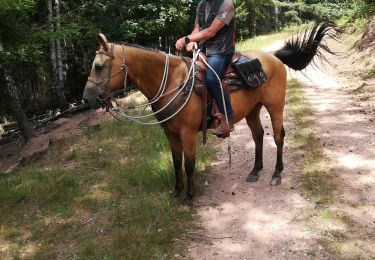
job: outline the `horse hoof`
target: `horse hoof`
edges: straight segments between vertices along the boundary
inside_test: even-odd
[[[174,198],[180,198],[180,193],[175,191],[171,193],[171,197]]]
[[[185,206],[192,208],[193,207],[193,203],[192,199],[191,199],[187,197],[188,198],[186,198],[182,201],[182,205]]]
[[[280,185],[282,181],[281,177],[273,177],[270,183],[270,185],[275,186]]]
[[[251,175],[248,175],[247,179],[246,177],[246,182],[254,182],[258,181],[259,177],[259,175],[249,174]]]

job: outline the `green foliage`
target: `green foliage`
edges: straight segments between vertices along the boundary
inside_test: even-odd
[[[333,21],[339,19],[339,18],[349,16],[353,14],[353,3],[351,2],[347,2],[342,2],[335,3],[327,2],[315,4],[312,4],[306,7],[306,12],[310,12],[315,19],[329,21]]]
[[[359,0],[357,4],[358,15],[361,16],[367,17],[375,14],[375,5],[373,0]]]
[[[299,14],[298,11],[294,10],[289,10],[284,13],[285,16],[290,22],[291,23],[301,24],[302,22],[303,21],[299,18]]]
[[[53,17],[53,22],[61,21],[61,26],[52,32],[48,18],[48,1],[32,0],[0,0],[0,39],[5,51],[0,54],[0,64],[10,64],[23,105],[26,109],[29,116],[42,112],[49,108],[54,108],[51,86],[52,82],[50,52],[50,40],[61,39],[63,43],[63,60],[66,72],[65,93],[70,102],[80,101],[83,89],[90,67],[94,52],[98,45],[96,38],[97,32],[104,32],[112,41],[123,41],[168,50],[181,35],[190,33],[193,24],[194,14],[196,5],[190,0],[175,1],[167,0],[150,3],[142,0],[136,1],[131,0],[123,1],[116,0],[108,1],[99,0],[95,1],[67,0],[62,2],[60,17]],[[1,95],[0,114],[7,114],[8,103],[5,95]],[[3,74],[0,67],[0,92],[5,94]]]
[[[364,78],[364,79],[368,79],[373,78],[375,77],[375,64],[368,72],[367,74]]]
[[[4,48],[4,52],[0,56],[0,62],[11,61],[26,61],[31,60],[36,46],[29,41],[29,37],[25,37],[25,32],[29,30],[29,25],[32,21],[32,17],[35,11],[36,1],[32,0],[23,1],[17,0],[0,0],[0,15],[3,19],[0,19],[0,41]]]
[[[274,20],[274,4],[272,0],[262,0],[258,1],[254,0],[244,0],[246,1],[238,0],[233,0],[236,10],[236,20],[238,32],[238,37],[240,40],[257,35],[258,34],[272,31],[276,26]]]
[[[346,0],[342,1],[336,0],[327,1],[315,0],[296,0],[294,1],[275,1],[275,4],[284,10],[283,14],[283,20],[286,24],[291,23],[299,23],[313,20],[318,21],[333,21],[338,19],[344,16],[349,16],[353,14],[354,10],[355,0]]]

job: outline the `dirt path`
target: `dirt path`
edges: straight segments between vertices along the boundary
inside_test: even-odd
[[[310,240],[311,232],[307,226],[298,219],[305,211],[313,207],[313,204],[307,201],[301,196],[296,179],[299,172],[295,164],[295,159],[288,146],[288,140],[286,140],[285,151],[285,167],[282,186],[272,188],[269,184],[274,169],[276,149],[273,141],[270,121],[263,109],[262,118],[266,134],[264,145],[264,168],[257,183],[251,184],[244,181],[250,171],[253,164],[254,145],[245,120],[236,125],[236,130],[232,137],[233,149],[233,166],[229,175],[225,141],[221,145],[222,154],[218,157],[224,159],[217,162],[212,171],[214,176],[205,193],[198,201],[199,207],[198,212],[202,220],[202,228],[201,233],[204,238],[203,243],[199,240],[191,245],[191,256],[195,259],[234,259],[299,258],[307,256],[309,251],[314,248],[319,249],[317,245],[312,245]],[[290,127],[290,122],[285,123],[286,130]]]
[[[281,186],[273,187],[268,184],[274,170],[276,150],[272,136],[273,134],[268,114],[263,107],[261,114],[261,119],[266,133],[264,143],[264,168],[257,183],[246,183],[245,179],[254,164],[254,144],[245,121],[238,123],[232,136],[233,164],[230,175],[228,173],[227,142],[222,142],[219,146],[221,153],[218,158],[223,158],[216,162],[212,171],[213,177],[203,196],[197,201],[202,230],[196,234],[196,238],[189,247],[190,257],[198,259],[329,259],[336,257],[319,242],[323,233],[331,235],[330,228],[318,226],[309,222],[307,215],[314,211],[315,204],[303,197],[304,189],[298,184],[298,178],[301,173],[297,166],[304,159],[294,153],[289,144],[291,137],[290,133],[291,125],[288,107],[286,107],[285,128],[287,132],[284,149],[284,160],[283,182]],[[374,243],[375,225],[375,148],[375,130],[369,118],[360,113],[360,108],[350,105],[352,98],[347,92],[342,91],[342,86],[335,81],[334,77],[308,68],[306,73],[310,79],[306,79],[303,75],[298,75],[298,81],[304,85],[305,96],[312,104],[315,110],[316,132],[322,143],[325,155],[331,159],[339,185],[335,202],[326,210],[335,211],[350,216],[351,227],[343,227],[350,238],[346,250],[353,251],[353,247],[361,252],[348,252],[348,256],[371,258]],[[270,48],[280,46],[279,42]]]
[[[305,86],[305,96],[315,109],[314,120],[317,124],[316,133],[322,143],[324,154],[329,157],[338,183],[334,204],[331,206],[331,210],[339,214],[348,216],[351,222],[346,231],[347,239],[347,250],[353,250],[353,242],[357,244],[364,258],[374,259],[375,255],[375,142],[374,114],[366,114],[364,109],[355,100],[355,92],[347,86],[347,79],[335,80],[330,76],[316,69],[310,67],[307,71],[308,78],[298,75],[298,81]]]

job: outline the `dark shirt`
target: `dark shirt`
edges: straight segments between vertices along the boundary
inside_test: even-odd
[[[214,20],[216,19],[222,21],[225,25],[214,37],[208,40],[202,44],[203,48],[207,55],[220,54],[229,54],[234,52],[235,32],[235,11],[234,6],[232,0],[214,0],[210,1],[204,0],[198,4],[197,11],[196,22],[197,24],[201,20],[199,16],[202,6],[205,2],[204,20],[205,24],[200,24],[200,28],[201,30],[210,26],[210,24],[206,24],[208,19],[211,14],[215,15]],[[215,1],[222,1],[222,2],[216,15],[212,14]]]

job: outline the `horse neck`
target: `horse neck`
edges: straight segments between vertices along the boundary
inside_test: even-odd
[[[158,92],[160,87],[164,72],[165,65],[165,61],[166,57],[164,53],[152,50],[148,50],[131,46],[125,46],[126,64],[128,68],[129,77],[131,80],[137,87],[148,99],[152,99]],[[169,74],[173,73],[176,61],[170,63]]]

